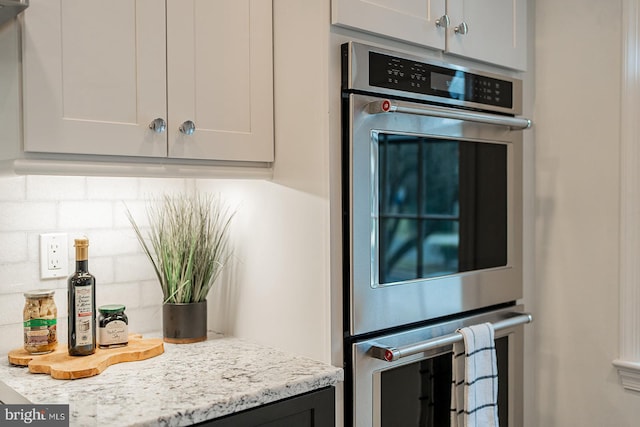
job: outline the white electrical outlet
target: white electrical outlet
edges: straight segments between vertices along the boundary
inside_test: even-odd
[[[49,233],[40,235],[40,275],[41,279],[68,277],[68,258],[67,233]]]

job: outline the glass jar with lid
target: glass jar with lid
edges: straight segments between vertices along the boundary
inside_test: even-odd
[[[57,338],[57,308],[53,297],[55,292],[54,290],[35,290],[24,293],[25,301],[23,312],[24,338],[24,349],[31,354],[40,354],[49,353],[56,349],[58,341]]]
[[[110,304],[98,307],[99,314],[98,342],[100,348],[109,348],[125,346],[128,344],[128,317],[124,312],[126,306],[119,304]]]

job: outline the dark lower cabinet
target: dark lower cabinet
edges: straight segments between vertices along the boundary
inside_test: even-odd
[[[250,409],[223,417],[197,424],[196,426],[217,427],[335,427],[335,387],[328,387],[322,389],[264,405],[256,408]]]

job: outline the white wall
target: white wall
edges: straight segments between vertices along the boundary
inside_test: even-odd
[[[535,410],[529,412],[527,426],[636,426],[640,417],[640,394],[623,391],[611,362],[618,356],[619,196],[621,36],[621,1],[577,0],[536,0],[536,69],[535,113],[536,175],[536,276],[533,303],[536,315],[534,359],[536,363]]]
[[[242,199],[238,227],[242,234],[238,239],[240,259],[235,279],[237,307],[230,330],[236,335],[331,363],[330,193],[329,122],[327,62],[328,42],[329,1],[274,0],[274,62],[275,160],[273,182],[251,181],[230,181],[214,183],[227,187],[229,192]],[[199,187],[206,188],[208,184],[199,181]]]

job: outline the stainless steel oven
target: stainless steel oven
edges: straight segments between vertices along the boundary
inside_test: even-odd
[[[499,322],[523,310],[516,302],[522,297],[522,130],[530,127],[530,121],[521,117],[522,84],[520,80],[352,42],[342,46],[343,196],[343,248],[344,318],[347,425],[369,426],[374,425],[441,426],[445,423],[388,423],[384,402],[396,400],[383,396],[399,396],[401,388],[393,388],[396,366],[415,366],[405,372],[419,372],[424,364],[446,376],[451,343],[427,349],[391,365],[377,356],[387,342],[403,342],[400,346],[413,347],[404,340],[429,340],[453,334],[458,326],[487,321]],[[508,383],[522,377],[514,369],[521,367],[521,328],[510,327],[497,336],[508,338],[496,346],[503,349],[503,376]],[[510,419],[518,419],[519,399],[513,384],[508,390]],[[516,316],[520,324],[531,317]],[[415,377],[416,384],[425,380]]]
[[[353,414],[353,425],[362,426],[447,427],[450,420],[452,368],[452,344],[461,338],[456,329],[485,322],[493,323],[495,330],[495,341],[498,375],[498,416],[501,426],[522,426],[523,336],[523,325],[531,321],[531,315],[522,312],[522,307],[518,306],[425,326],[389,333],[352,344],[354,407],[358,409]]]

